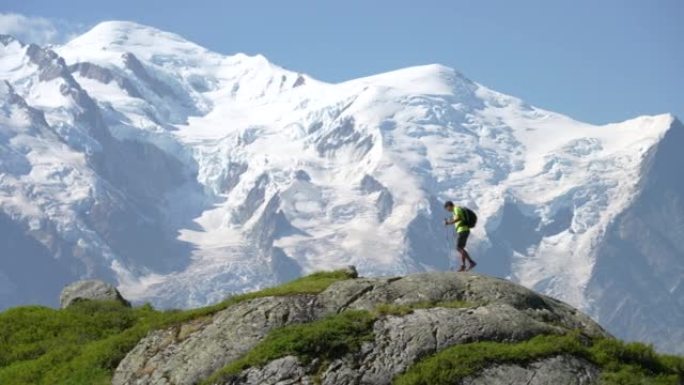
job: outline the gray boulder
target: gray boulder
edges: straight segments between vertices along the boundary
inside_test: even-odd
[[[309,368],[301,365],[297,357],[291,356],[287,356],[282,358],[271,361],[262,368],[250,368],[244,371],[241,376],[227,381],[225,385],[249,384],[272,385],[318,385],[321,383],[316,381],[310,373],[315,370],[313,367]]]
[[[63,289],[60,296],[60,304],[61,308],[65,308],[78,301],[85,300],[110,301],[117,301],[129,307],[130,303],[122,297],[118,290],[112,285],[99,280],[83,280],[72,283]]]
[[[250,368],[220,384],[309,384],[318,383],[326,385],[363,384],[390,384],[393,378],[423,358],[453,345],[478,341],[494,341],[509,342],[522,341],[541,334],[562,334],[578,328],[587,336],[609,336],[602,328],[586,316],[565,304],[505,280],[467,273],[444,272],[417,274],[399,278],[360,278],[336,282],[321,294],[261,298],[239,303],[207,318],[165,330],[153,332],[141,341],[121,362],[113,378],[113,385],[135,384],[140,385],[189,385],[197,383],[250,350],[271,330],[288,324],[310,322],[348,309],[373,310],[383,304],[404,305],[421,304],[428,307],[405,314],[380,316],[373,326],[375,339],[365,343],[360,351],[329,362],[304,364],[292,356],[280,358],[260,367]],[[559,378],[578,369],[555,361],[546,362],[542,359],[536,372],[550,371],[546,378]],[[445,301],[465,301],[472,306],[461,308],[438,306]],[[475,376],[467,381],[480,381]],[[595,373],[586,368],[585,373]],[[509,370],[502,366],[499,371]],[[534,370],[527,367],[520,370]]]
[[[499,341],[522,341],[539,334],[562,333],[564,329],[545,324],[506,304],[493,304],[474,308],[460,309],[446,308],[418,309],[404,316],[389,316],[378,320],[374,326],[374,341],[365,345],[360,354],[343,358],[332,363],[322,377],[322,384],[391,384],[392,378],[403,372],[422,357],[428,356],[452,345],[484,340]]]
[[[587,385],[599,383],[600,370],[594,365],[583,359],[568,355],[561,355],[536,361],[526,365],[495,365],[484,370],[477,375],[463,379],[459,385],[505,385],[509,384],[542,385],[554,384],[571,385]]]
[[[319,317],[315,305],[316,297],[311,295],[288,297],[266,297],[240,303],[226,310],[217,313],[211,318],[152,333],[139,343],[124,359],[117,368],[112,381],[113,385],[142,384],[167,385],[188,385],[195,384],[208,377],[215,371],[249,351],[253,347],[272,329],[289,324],[309,322]]]

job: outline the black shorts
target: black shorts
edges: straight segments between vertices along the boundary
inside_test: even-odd
[[[465,232],[461,232],[457,233],[458,237],[457,238],[457,248],[462,249],[466,247],[467,240],[469,235],[469,231],[463,231]]]

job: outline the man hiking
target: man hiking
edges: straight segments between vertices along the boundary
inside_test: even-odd
[[[464,208],[459,206],[455,206],[452,201],[447,201],[444,205],[445,210],[452,214],[452,219],[445,219],[445,226],[451,225],[455,225],[455,230],[458,236],[456,246],[457,250],[460,254],[461,258],[461,266],[458,272],[468,271],[474,268],[477,264],[474,262],[465,248],[470,231],[470,227],[467,225],[466,216],[466,212]],[[466,269],[466,260],[468,262],[468,266]]]

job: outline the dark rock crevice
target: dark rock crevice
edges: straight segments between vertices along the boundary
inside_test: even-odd
[[[108,84],[113,81],[131,97],[139,98],[143,97],[137,89],[128,78],[119,75],[108,69],[92,63],[84,62],[73,64],[68,67],[70,72],[73,73],[78,72],[79,75],[85,78],[96,80],[104,84]]]

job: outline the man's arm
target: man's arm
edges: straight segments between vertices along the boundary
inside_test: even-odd
[[[445,219],[445,225],[452,225],[457,223],[461,221],[461,220],[457,213],[457,216],[451,219]]]

